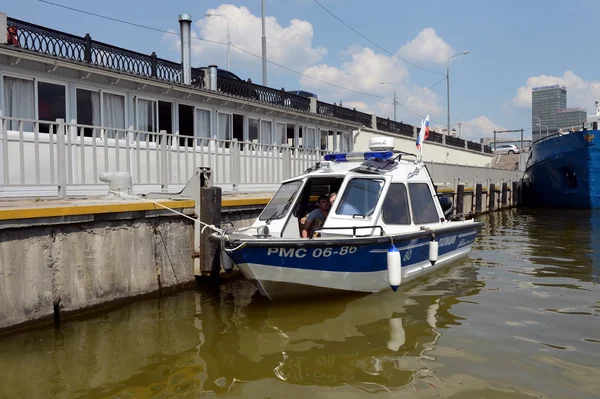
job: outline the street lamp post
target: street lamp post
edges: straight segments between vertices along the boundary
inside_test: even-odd
[[[394,121],[397,121],[396,114],[396,107],[398,103],[397,101],[396,94],[396,90],[394,87],[394,96],[393,100],[394,112]],[[380,84],[393,84],[390,82],[380,82]]]
[[[263,0],[261,2],[262,18],[261,16],[262,24],[262,85],[267,87],[267,65],[266,44],[265,21],[265,1]]]
[[[450,92],[449,77],[449,65],[450,59],[458,56],[463,55],[469,54],[469,51],[464,51],[464,52],[456,54],[452,56],[448,57],[447,62],[447,77],[446,75],[447,81],[447,134],[450,135],[450,97],[449,90]]]
[[[547,138],[549,134],[548,131],[548,127],[545,125],[539,124],[540,128],[540,138],[541,136],[541,127],[544,127],[546,130],[546,136]]]
[[[205,15],[206,17],[217,16],[222,17],[226,20],[227,24],[227,70],[230,71],[230,27],[228,18],[225,15],[213,13],[206,13]]]
[[[542,127],[541,123],[541,119],[538,117],[533,116],[531,115],[527,115],[532,118],[538,119],[539,133],[540,139],[541,137],[541,127]]]

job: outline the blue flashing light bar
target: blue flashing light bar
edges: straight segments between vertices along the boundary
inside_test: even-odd
[[[325,161],[343,162],[359,162],[369,160],[380,159],[387,160],[393,157],[394,153],[391,151],[372,151],[370,152],[363,152],[341,153],[337,153],[327,154],[323,157]]]

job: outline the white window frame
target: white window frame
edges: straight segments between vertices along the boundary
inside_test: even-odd
[[[79,84],[74,84],[74,95],[75,100],[73,103],[74,107],[73,114],[76,121],[77,113],[77,89],[87,90],[100,93],[100,105],[101,109],[100,114],[100,127],[104,127],[105,121],[104,112],[104,94],[118,95],[123,97],[124,101],[125,123],[124,129],[127,130],[127,127],[131,125],[129,122],[129,103],[127,93],[114,90],[109,90],[102,88],[90,86]],[[137,122],[136,120],[134,126],[137,126]],[[76,124],[81,124],[78,120]],[[134,121],[136,116],[134,115]]]
[[[274,136],[275,136],[274,132],[275,120],[270,118],[262,118],[262,116],[259,120],[259,135],[258,144],[265,145],[272,145],[275,143]],[[261,141],[261,137],[263,134],[263,122],[268,122],[272,125],[271,126],[270,132],[268,132],[268,137],[266,142]]]
[[[233,137],[233,112],[223,112],[217,109],[215,110],[216,120],[216,128],[214,131],[214,139],[231,141]],[[225,137],[223,138],[219,137],[220,133],[220,120],[219,115],[222,115],[220,114],[228,115],[230,119],[230,129],[229,134],[230,138]]]
[[[351,152],[353,149],[352,134],[350,133],[345,132],[341,132],[340,139],[340,152]],[[348,137],[348,148],[346,149],[342,148],[342,147],[344,143],[344,137]]]
[[[310,125],[303,125],[302,134],[302,148],[305,149],[317,150],[320,149],[320,137],[318,134],[318,130],[316,126]],[[307,135],[308,131],[308,129],[312,129],[313,141],[315,141],[315,143],[314,147],[310,148],[306,146],[306,141],[305,139]]]
[[[244,140],[245,142],[249,142],[253,144],[260,144],[260,138],[261,118],[255,114],[248,114],[246,115],[245,116],[245,133]],[[249,125],[250,119],[252,119],[258,121],[258,130],[257,135],[256,142],[252,143],[250,138],[249,135]]]
[[[274,140],[275,145],[280,147],[286,145],[288,145],[287,134],[287,123],[279,120],[278,119],[275,123],[275,127]],[[283,137],[279,137],[279,129],[278,129],[281,124],[284,128],[283,135]]]
[[[4,110],[5,110],[4,101],[4,78],[6,77],[25,80],[33,81],[34,85],[34,118],[32,119],[38,120],[38,110],[37,81],[36,77],[31,76],[17,73],[0,71],[0,95],[1,115],[6,116]]]
[[[194,108],[194,139],[199,140],[207,140],[208,143],[213,142],[214,137],[216,134],[216,128],[215,130],[216,123],[213,117],[213,114],[217,115],[216,114],[213,109],[209,108],[201,107],[192,105]],[[209,135],[205,137],[203,136],[199,136],[199,132],[197,129],[197,118],[196,111],[199,110],[204,111],[209,113]],[[196,141],[196,146],[198,146],[198,141]],[[185,103],[181,103],[184,105],[189,105]]]

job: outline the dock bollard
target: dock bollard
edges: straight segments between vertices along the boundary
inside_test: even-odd
[[[495,184],[489,184],[488,191],[488,198],[489,202],[488,207],[489,211],[491,211],[495,210]]]

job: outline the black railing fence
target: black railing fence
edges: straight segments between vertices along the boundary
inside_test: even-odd
[[[53,56],[112,69],[136,75],[174,83],[181,83],[183,71],[182,64],[159,58],[154,53],[147,55],[93,40],[89,34],[82,37],[73,35],[12,18],[7,18],[9,45]],[[288,93],[283,89],[279,90],[244,81],[218,77],[217,82],[217,91],[277,106],[307,112],[311,111],[311,99]],[[317,101],[316,111],[318,115],[340,119],[373,128],[373,115],[322,101]],[[376,121],[378,130],[410,137],[414,136],[414,126],[384,118],[377,117]],[[192,87],[205,89],[204,70],[199,68],[192,68],[191,75]],[[445,144],[465,148],[465,140],[447,136]],[[430,131],[428,142],[444,143],[442,134]],[[468,141],[467,148],[472,150],[481,151],[482,145]],[[491,154],[491,148],[484,146],[483,151]]]

